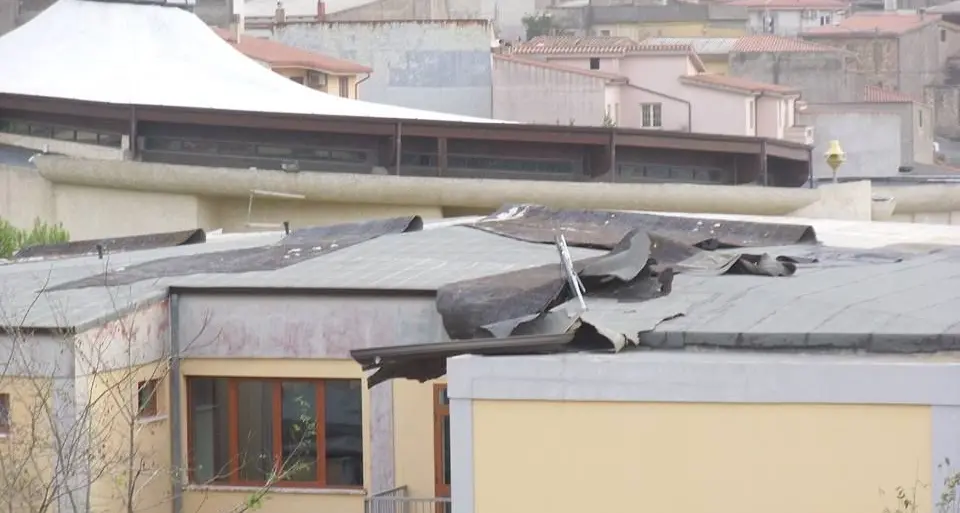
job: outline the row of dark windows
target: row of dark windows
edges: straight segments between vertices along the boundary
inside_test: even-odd
[[[144,141],[144,150],[191,154],[214,155],[302,160],[361,164],[367,162],[370,158],[370,152],[361,150],[322,148],[299,146],[285,146],[240,142],[197,140],[187,140],[171,138],[147,137]]]
[[[122,147],[122,135],[115,133],[111,133],[43,123],[6,119],[0,119],[0,132],[73,142],[117,148]]]
[[[509,171],[540,173],[572,174],[576,172],[576,163],[571,160],[526,158],[514,157],[488,157],[471,155],[447,154],[447,167],[451,169],[485,169]],[[439,156],[434,153],[425,153],[403,152],[401,156],[401,165],[406,166],[434,168],[438,167]]]
[[[730,183],[729,173],[725,170],[719,168],[692,166],[673,166],[660,164],[618,163],[617,170],[619,175],[644,181],[659,182],[712,183]]]

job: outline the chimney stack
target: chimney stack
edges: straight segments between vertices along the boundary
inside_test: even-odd
[[[285,14],[285,10],[283,6],[282,1],[278,1],[276,6],[274,22],[277,24],[281,24],[285,23],[286,19]]]
[[[317,21],[324,21],[326,16],[326,8],[324,0],[318,0],[317,5],[317,10],[316,15]]]

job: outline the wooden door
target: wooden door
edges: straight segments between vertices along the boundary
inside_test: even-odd
[[[435,473],[435,497],[450,497],[450,446],[449,435],[450,431],[449,404],[446,384],[436,384],[434,388],[433,398],[434,402],[434,447]]]

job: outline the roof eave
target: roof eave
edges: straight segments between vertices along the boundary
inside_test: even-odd
[[[273,70],[286,69],[299,69],[324,73],[330,75],[355,75],[368,73],[372,73],[372,68],[359,68],[355,70],[329,68],[298,63],[269,61],[263,61],[268,63]]]

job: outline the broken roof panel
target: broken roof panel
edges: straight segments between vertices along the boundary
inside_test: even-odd
[[[837,267],[812,265],[803,268],[794,279],[772,282],[749,276],[729,276],[721,280],[678,275],[673,295],[652,300],[666,306],[675,301],[685,310],[683,316],[664,322],[650,332],[641,335],[641,344],[657,348],[712,347],[740,349],[836,349],[884,352],[922,352],[960,349],[960,325],[955,314],[960,305],[960,253],[952,249],[893,263]]]

